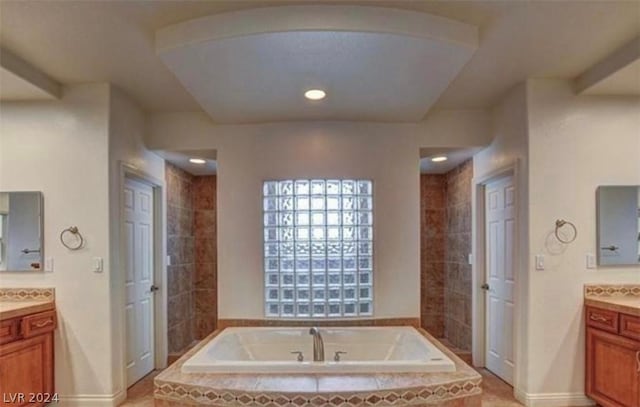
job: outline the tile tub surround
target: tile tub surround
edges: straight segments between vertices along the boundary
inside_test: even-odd
[[[585,285],[584,294],[584,301],[585,305],[627,314],[640,316],[640,285]]]
[[[513,388],[485,369],[477,369],[482,376],[482,407],[524,407],[513,397]],[[161,371],[154,371],[133,386],[127,390],[127,399],[120,407],[154,407],[153,393],[154,389],[153,381],[155,377]],[[171,402],[158,400],[159,405],[170,405]]]
[[[237,327],[311,327],[315,326],[320,327],[325,327],[374,326],[411,326],[415,328],[420,328],[420,318],[381,318],[379,319],[336,320],[287,320],[279,319],[267,320],[247,319],[222,319],[218,320],[218,329]]]
[[[213,333],[155,378],[154,398],[156,406],[246,406],[328,406],[353,407],[362,405],[375,406],[444,406],[449,407],[480,406],[482,392],[481,387],[482,377],[423,329],[418,330],[456,363],[456,372],[448,373],[404,374],[315,375],[311,374],[285,375],[263,374],[185,374],[181,372],[181,365],[221,331]]]

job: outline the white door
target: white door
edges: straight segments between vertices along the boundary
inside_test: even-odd
[[[513,384],[514,356],[513,335],[515,282],[514,277],[515,268],[516,230],[515,205],[516,193],[513,182],[513,177],[506,177],[486,185],[485,191],[486,271],[486,283],[483,287],[486,294],[486,367],[509,384]]]
[[[149,185],[126,178],[124,189],[124,216],[123,235],[125,250],[126,334],[127,386],[132,385],[154,369],[154,301],[152,288],[154,271],[153,257],[154,236],[153,227],[153,190]]]

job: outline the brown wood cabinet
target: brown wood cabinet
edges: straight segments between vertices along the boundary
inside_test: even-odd
[[[606,407],[640,407],[640,342],[639,338],[640,318],[636,316],[618,313],[618,312],[591,307],[587,307],[586,318],[586,394],[599,404]]]
[[[53,332],[56,326],[56,318],[55,311],[47,311],[6,320],[0,323],[0,407],[18,407],[27,406],[34,407],[45,406],[54,399],[54,361]]]

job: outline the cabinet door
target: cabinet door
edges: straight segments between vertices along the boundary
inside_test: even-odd
[[[610,406],[639,407],[640,379],[640,342],[635,341],[592,328],[587,328],[587,363],[586,386],[587,395],[603,406]]]
[[[6,406],[17,407],[28,406],[32,407],[44,405],[46,403],[30,402],[29,394],[53,394],[53,339],[52,334],[47,334],[6,344],[0,347],[0,407]],[[20,394],[24,394],[24,399],[15,399]]]

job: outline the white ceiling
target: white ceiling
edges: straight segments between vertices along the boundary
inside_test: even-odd
[[[198,17],[234,10],[273,5],[298,4],[335,4],[337,1],[146,1],[140,0],[118,1],[19,1],[5,0],[0,3],[0,44],[42,70],[56,81],[65,84],[102,81],[110,81],[133,97],[148,111],[178,111],[199,110],[198,104],[156,55],[154,47],[154,34],[159,28]],[[342,1],[338,4],[361,4],[417,10],[480,26],[481,31],[480,46],[472,58],[441,96],[435,106],[439,108],[485,108],[493,105],[510,88],[527,77],[573,78],[640,33],[640,1],[405,1],[392,1]]]
[[[334,6],[314,7],[292,7],[272,7],[224,14],[193,20],[163,29],[157,35],[156,46],[163,61],[214,120],[220,123],[251,123],[302,120],[324,120],[410,122],[419,122],[475,51],[478,39],[476,27],[422,13],[367,7]],[[307,101],[304,97],[304,90],[319,88],[327,91],[327,98],[320,101]]]

